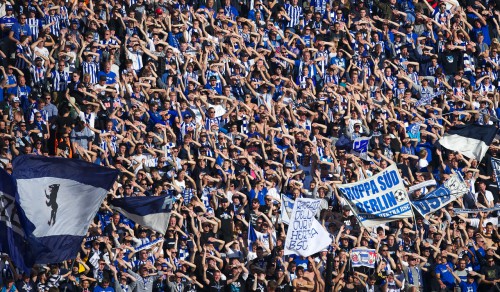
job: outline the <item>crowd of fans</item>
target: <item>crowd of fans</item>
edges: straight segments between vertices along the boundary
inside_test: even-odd
[[[455,291],[500,291],[498,216],[497,211],[454,214],[454,208],[484,209],[499,203],[498,185],[489,157],[498,157],[499,143],[495,141],[481,162],[440,147],[437,142],[452,124],[498,125],[500,50],[499,38],[500,4],[497,0],[442,0],[311,0],[221,0],[125,0],[0,0],[0,76],[0,163],[5,170],[12,171],[11,159],[23,154],[59,156],[84,160],[120,170],[121,174],[99,212],[77,259],[34,268],[31,274],[21,274],[6,255],[1,255],[1,292],[283,291]],[[435,178],[439,186],[456,172],[463,176],[471,192],[436,213],[366,229],[359,224],[335,186],[367,178],[395,163],[407,187]],[[287,226],[281,219],[282,196],[322,199],[318,220],[332,234],[330,247],[309,257],[283,256]],[[176,199],[165,236],[144,228],[112,210],[107,203],[114,197],[168,195]],[[355,246],[377,250],[376,268],[352,268],[348,254]],[[354,139],[371,136],[366,157],[350,153]],[[249,225],[265,236],[249,246],[247,238]],[[408,193],[413,200],[437,187],[431,186]],[[158,243],[143,249],[143,245],[162,238]]]

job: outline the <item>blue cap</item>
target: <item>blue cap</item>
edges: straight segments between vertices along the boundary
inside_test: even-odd
[[[8,11],[12,11],[13,9],[12,5],[6,5],[5,10]]]
[[[37,11],[35,7],[31,6],[29,8],[30,13],[31,12],[36,12]]]

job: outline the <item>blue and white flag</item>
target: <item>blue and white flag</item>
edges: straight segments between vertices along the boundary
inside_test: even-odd
[[[375,268],[375,264],[377,259],[377,253],[375,249],[357,248],[355,248],[351,250],[350,254],[350,258],[352,266],[353,267],[359,267],[363,266],[371,268]]]
[[[500,211],[500,207],[498,204],[497,206],[490,208],[472,209],[468,209],[454,208],[454,213],[459,214],[479,214],[479,212],[485,212],[483,213],[489,212],[493,212]]]
[[[453,174],[445,183],[433,191],[420,198],[413,200],[412,204],[417,211],[423,216],[434,212],[444,207],[448,204],[456,200],[466,194],[469,190],[462,177],[457,174]]]
[[[407,129],[407,133],[410,139],[418,139],[416,140],[420,141],[420,127],[422,123],[418,122],[417,123],[413,123],[408,126]]]
[[[368,148],[371,137],[357,137],[353,142],[351,153],[362,158],[366,160],[369,157],[367,156]]]
[[[500,188],[500,159],[495,158],[491,157],[491,161],[493,170],[496,177],[496,180],[498,188]]]
[[[495,137],[497,132],[496,126],[492,125],[488,126],[484,126],[472,124],[467,125],[460,125],[451,127],[439,141],[442,146],[448,149],[460,152],[463,155],[469,158],[473,158],[479,161],[481,161]]]
[[[141,245],[136,248],[135,247],[135,252],[138,252],[142,250],[151,248],[153,246],[164,241],[164,238],[159,238],[155,240],[145,244]]]
[[[140,225],[145,226],[163,234],[165,234],[168,224],[173,203],[173,198],[166,196],[153,196],[151,197],[130,197],[115,199],[110,202],[111,208],[121,213],[129,219]]]
[[[379,173],[365,180],[354,183],[338,185],[338,189],[340,190],[343,196],[348,202],[353,212],[358,218],[361,224],[365,227],[372,227],[394,221],[412,217],[412,211],[404,183],[399,174],[397,167],[393,164]]]
[[[433,99],[438,96],[444,94],[445,92],[441,90],[442,91],[440,91],[436,93],[431,95],[429,94],[427,94],[419,99],[415,104],[416,107],[420,107],[419,106],[431,104],[432,99]]]
[[[274,230],[271,239],[269,235],[270,234],[256,231],[254,227],[250,224],[249,226],[247,239],[248,243],[249,249],[251,249],[253,244],[258,240],[264,245],[268,248],[269,248],[269,240],[273,240],[273,244],[276,244],[276,234]]]
[[[285,195],[282,195],[281,202],[281,219],[283,223],[288,225],[290,220],[291,215],[293,210],[294,204],[294,200],[290,198]]]
[[[43,246],[47,251],[35,254],[34,262],[41,264],[55,263],[76,257],[77,253],[90,225],[103,201],[116,179],[119,171],[79,160],[41,156],[23,155],[13,160],[13,177],[16,179],[21,220],[25,219],[23,227],[31,246]]]
[[[30,247],[25,239],[25,235],[19,215],[18,209],[18,205],[16,201],[16,189],[14,180],[12,178],[4,169],[0,168],[0,251],[7,254],[16,266],[17,267],[25,272],[29,273],[33,262],[29,262],[32,258],[32,253]]]
[[[258,236],[257,232],[252,225],[253,224],[249,224],[248,233],[247,237],[248,245],[249,249],[251,249],[253,244],[258,240]]]

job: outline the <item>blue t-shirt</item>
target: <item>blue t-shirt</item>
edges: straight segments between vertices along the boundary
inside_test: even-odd
[[[113,288],[109,286],[106,288],[100,287],[102,286],[97,285],[94,289],[93,292],[115,292],[114,288]]]
[[[23,26],[19,23],[14,23],[11,29],[14,33],[13,37],[16,39],[20,41],[20,39],[22,35],[26,35],[31,36],[31,31],[29,26],[26,22]]]
[[[4,24],[5,27],[9,29],[11,29],[14,24],[17,23],[17,20],[15,16],[8,16],[6,15],[0,18],[0,24]]]
[[[435,273],[440,275],[441,280],[449,289],[453,289],[455,285],[455,281],[454,277],[447,269],[447,267],[453,268],[451,264],[449,263],[445,263],[447,264],[440,264],[435,267]]]
[[[258,192],[258,193],[253,189],[249,192],[250,200],[256,198],[259,200],[259,204],[262,206],[265,205],[265,197],[267,193],[267,188],[263,188],[262,191]]]
[[[106,76],[106,84],[112,84],[116,82],[115,77],[116,79],[116,74],[114,72],[110,71],[109,73],[105,73],[104,71],[99,71],[98,74],[97,78],[100,79],[101,76]]]
[[[460,287],[462,292],[477,292],[478,285],[476,281],[472,282],[474,283],[469,283],[466,281],[461,281],[459,285]]]

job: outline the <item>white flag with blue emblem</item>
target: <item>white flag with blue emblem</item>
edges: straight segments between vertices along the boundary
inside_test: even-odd
[[[118,174],[117,170],[78,160],[39,156],[25,155],[17,158],[13,161],[13,176],[16,180],[20,207],[25,223],[24,230],[31,245],[40,245],[46,248],[46,251],[36,255],[35,262],[41,264],[54,263],[75,257],[90,225],[109,190],[115,181]]]

